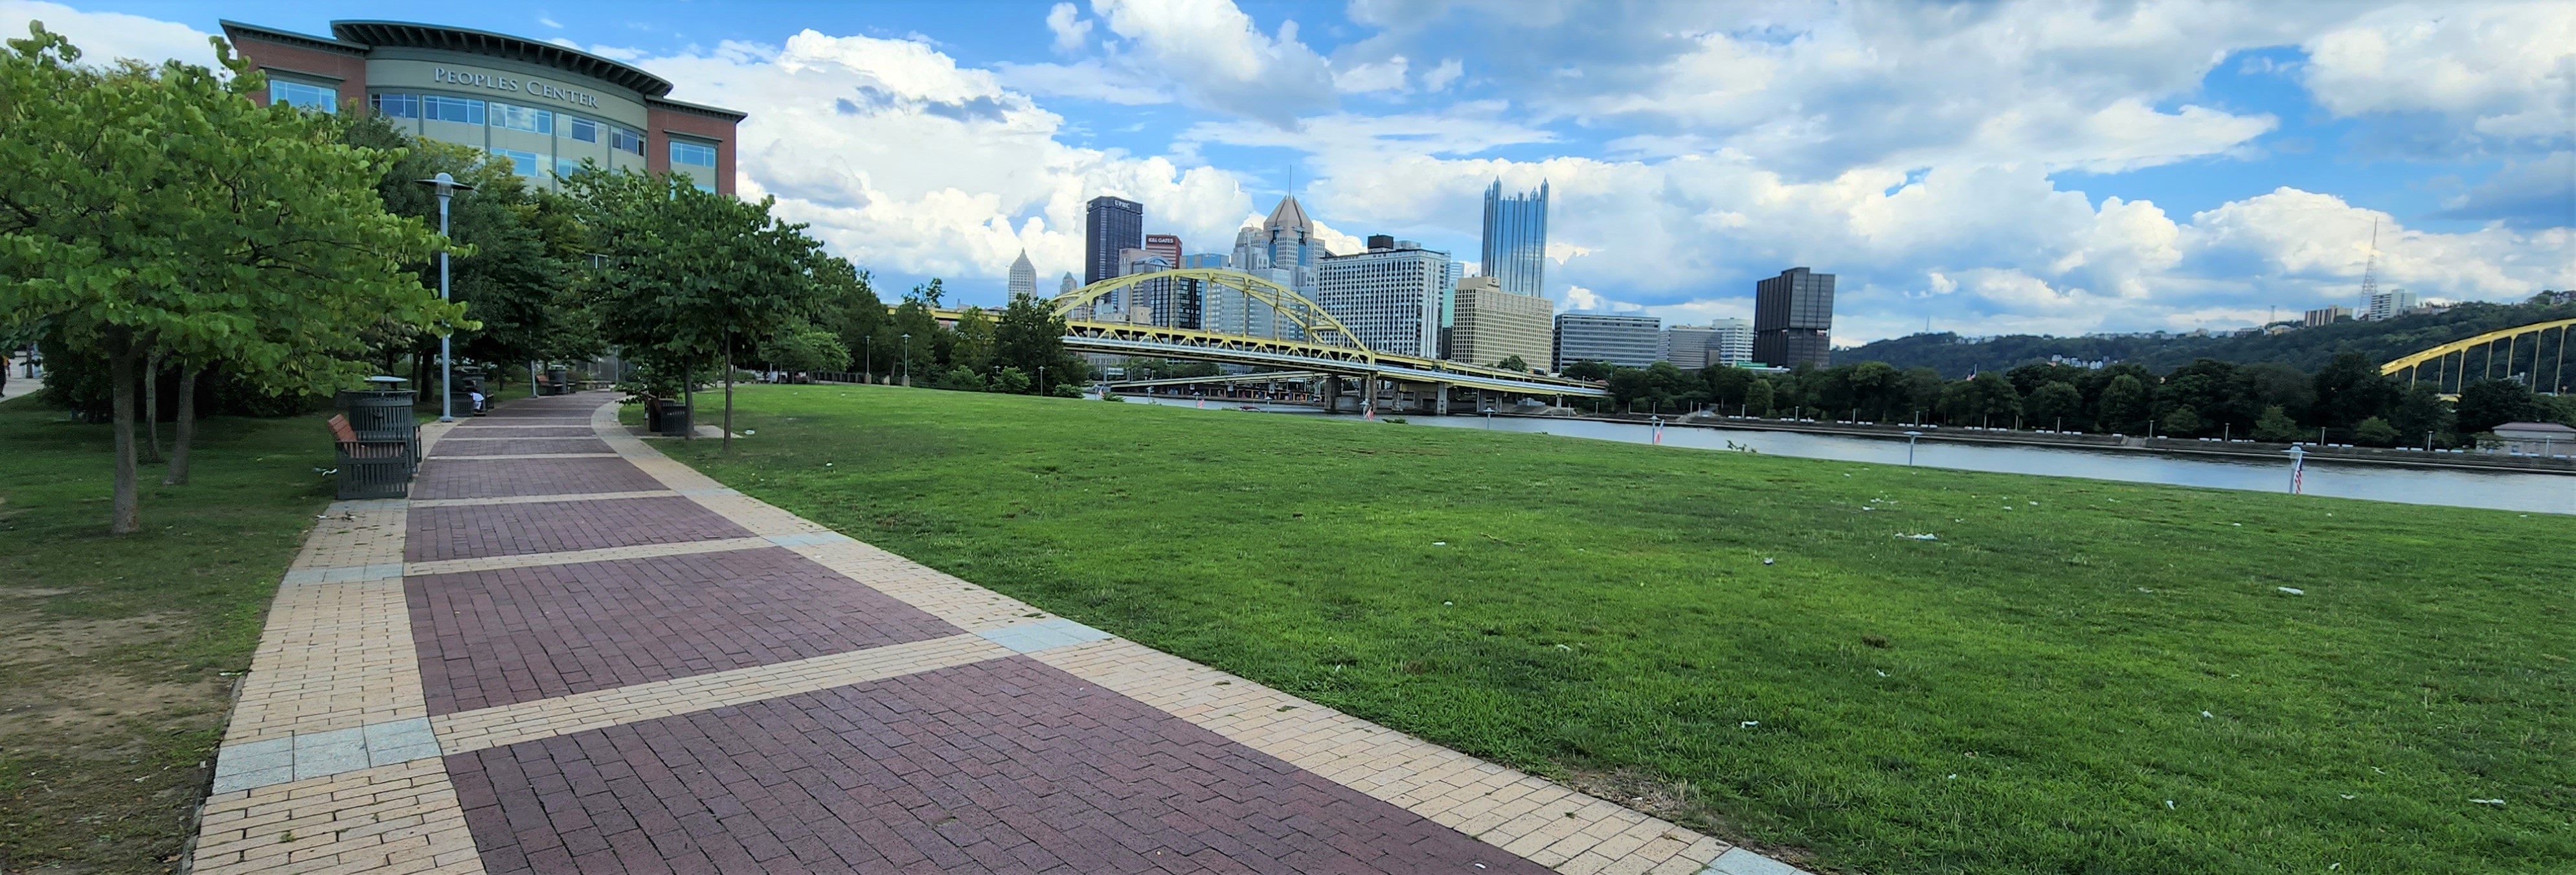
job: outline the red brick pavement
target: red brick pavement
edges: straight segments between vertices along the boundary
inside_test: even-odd
[[[595,437],[534,437],[524,435],[515,430],[484,431],[459,429],[435,444],[428,455],[432,458],[447,456],[487,456],[533,454],[588,453],[606,453],[611,451],[608,445]],[[477,438],[458,442],[457,437]]]
[[[784,547],[765,549],[411,577],[405,584],[429,713],[450,713],[725,670],[770,664],[957,634],[958,628],[869,587],[858,586]]]
[[[502,423],[482,424],[462,424],[448,434],[454,437],[483,437],[500,438],[523,437],[576,437],[587,438],[597,436],[591,426],[570,424],[558,425],[549,424],[513,425]]]
[[[753,533],[688,498],[672,497],[415,508],[409,512],[405,561],[417,562],[572,551],[631,546],[751,537]]]
[[[492,873],[541,872],[963,872],[1544,873],[1544,868],[1027,658],[1010,658],[458,755],[447,761],[485,868]]]
[[[416,499],[460,499],[660,490],[663,484],[623,459],[611,458],[445,461],[432,457],[422,463],[409,497]],[[433,445],[432,450],[444,449],[444,445]]]

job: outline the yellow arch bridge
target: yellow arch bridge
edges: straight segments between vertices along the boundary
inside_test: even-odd
[[[1526,396],[1599,398],[1608,395],[1601,386],[1589,382],[1376,351],[1365,346],[1347,326],[1299,293],[1248,273],[1222,269],[1182,269],[1125,276],[1099,281],[1056,296],[1050,302],[1055,313],[1066,318],[1065,347],[1076,352],[1123,356],[1170,358],[1321,374],[1329,384],[1354,380],[1373,406],[1381,386],[1445,409],[1449,387]],[[1203,301],[1199,329],[1155,325],[1149,308],[1138,302],[1149,297]],[[1334,385],[1324,393],[1328,409],[1338,403],[1340,388]],[[1184,285],[1168,295],[1157,294],[1157,283]],[[951,321],[963,311],[942,309],[936,316]]]
[[[2558,319],[2501,329],[2437,346],[2382,364],[2382,374],[2393,377],[2404,374],[2410,386],[2429,378],[2442,395],[2453,398],[2467,382],[2488,378],[2520,379],[2534,390],[2554,394],[2560,392],[2565,371],[2569,327],[2576,327],[2576,319]]]

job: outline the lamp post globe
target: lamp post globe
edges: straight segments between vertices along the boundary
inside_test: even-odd
[[[457,191],[474,191],[474,186],[456,181],[450,173],[442,171],[431,178],[415,181],[431,187],[437,199],[439,208],[439,230],[443,238],[449,234],[450,201]],[[442,334],[440,347],[442,410],[439,422],[453,422],[452,405],[454,394],[452,388],[452,331]],[[439,253],[440,293],[443,302],[451,299],[449,253],[444,246]]]

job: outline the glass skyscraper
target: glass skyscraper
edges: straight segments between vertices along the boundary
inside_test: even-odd
[[[1486,276],[1496,278],[1506,292],[1544,298],[1544,265],[1547,233],[1548,185],[1545,181],[1535,192],[1504,196],[1500,182],[1496,180],[1486,191],[1482,243],[1482,270]]]

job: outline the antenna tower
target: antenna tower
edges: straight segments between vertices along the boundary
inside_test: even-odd
[[[2378,223],[2374,218],[2370,246],[2366,259],[2365,271],[2360,285],[2361,311],[2366,314],[2377,291],[2375,272],[2376,242]]]

